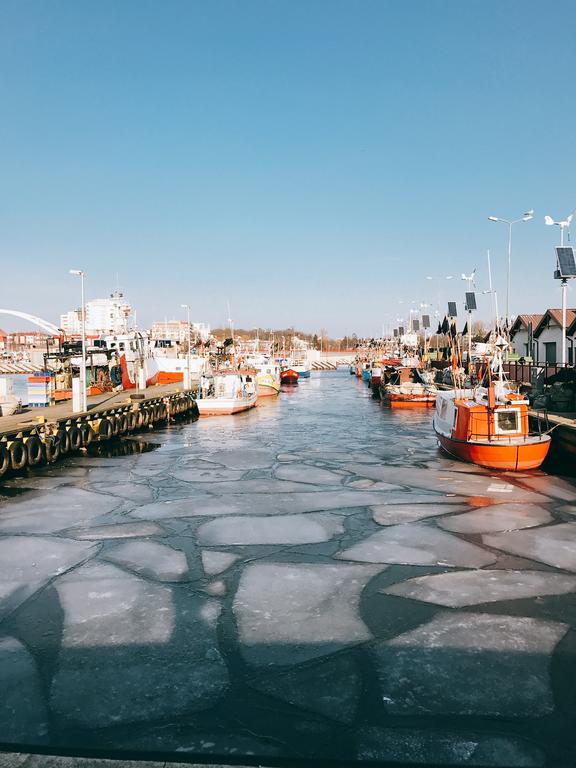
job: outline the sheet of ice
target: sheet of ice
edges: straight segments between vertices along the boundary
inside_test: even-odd
[[[231,553],[212,550],[203,550],[201,555],[202,559],[202,563],[204,570],[207,575],[216,575],[223,572],[240,559],[240,556]]]
[[[548,502],[549,498],[534,491],[523,489],[512,483],[490,476],[467,473],[444,472],[431,469],[423,469],[416,472],[413,467],[397,466],[352,464],[345,467],[359,475],[372,479],[401,484],[407,487],[423,489],[434,491],[449,492],[465,496],[481,496],[485,497],[502,496],[502,502]]]
[[[469,511],[465,514],[455,516],[439,521],[441,527],[450,531],[464,533],[486,533],[528,528],[545,524],[551,522],[552,518],[548,511],[539,505],[527,503],[523,504],[516,503],[508,504],[504,503],[482,507],[473,511]]]
[[[390,714],[433,714],[482,715],[508,717],[541,717],[553,711],[554,701],[550,678],[550,658],[556,645],[568,629],[568,625],[529,618],[485,614],[441,612],[428,623],[392,639],[376,643],[373,650],[381,696]]]
[[[483,766],[495,768],[538,768],[545,765],[545,756],[539,748],[520,738],[497,733],[493,735],[488,732],[456,731],[447,731],[436,728],[425,730],[420,730],[413,728],[380,728],[373,725],[359,729],[357,740],[358,745],[357,756],[359,760],[378,761],[393,764],[418,764],[444,766]]]
[[[225,449],[217,451],[205,456],[205,460],[221,464],[231,469],[245,469],[265,468],[271,466],[275,460],[274,454],[270,451],[265,449],[243,448],[237,449]]]
[[[12,637],[2,637],[0,643],[0,741],[18,744],[42,744],[48,741],[48,714],[44,701],[41,682],[34,658],[18,640]]]
[[[91,540],[96,541],[110,539],[137,538],[155,536],[167,536],[166,532],[161,527],[154,523],[150,522],[132,522],[126,523],[112,524],[80,529],[71,529],[66,532],[71,538],[82,540]]]
[[[476,570],[472,571],[447,573],[417,577],[391,586],[381,591],[385,593],[449,607],[460,607],[507,600],[506,601],[545,595],[565,594],[576,591],[576,577],[540,571]]]
[[[277,675],[251,680],[250,685],[257,689],[305,710],[313,711],[338,722],[350,723],[355,719],[361,693],[362,682],[355,660],[339,654],[333,657],[328,657],[319,664],[299,666]]]
[[[385,526],[413,522],[427,518],[457,512],[461,512],[469,509],[468,505],[463,505],[440,503],[441,504],[431,503],[429,504],[384,504],[371,507],[374,521],[380,525]]]
[[[334,535],[343,533],[344,529],[341,520],[334,515],[309,514],[305,515],[281,515],[272,517],[252,516],[228,517],[213,520],[202,525],[197,532],[199,543],[204,546],[266,544],[282,543],[287,544],[316,543],[330,540]]]
[[[562,478],[548,475],[544,476],[537,476],[533,475],[522,477],[521,483],[546,496],[556,499],[568,502],[572,502],[576,501],[576,486],[574,483]]]
[[[419,524],[409,524],[393,526],[377,532],[368,538],[337,554],[338,559],[351,560],[362,562],[417,565],[442,565],[478,568],[494,563],[497,559],[493,554],[463,540],[439,530]]]
[[[171,471],[171,475],[177,479],[187,482],[204,483],[219,483],[223,481],[236,481],[242,478],[247,470],[237,470],[211,467],[208,463],[202,467],[177,467]]]
[[[0,531],[14,533],[52,533],[74,526],[84,526],[92,520],[108,513],[120,504],[122,500],[73,487],[62,487],[57,493],[43,492],[31,492],[10,501],[9,505],[0,507]]]
[[[164,724],[147,727],[136,734],[119,734],[111,745],[118,749],[143,752],[168,752],[178,755],[185,753],[225,756],[233,756],[237,760],[239,756],[282,756],[282,746],[277,739],[259,738],[244,731],[235,731],[230,728],[209,730],[185,723],[162,723]],[[169,768],[170,763],[136,763],[131,761],[127,763],[127,768],[160,768],[164,765]],[[222,761],[218,759],[219,767],[224,768]],[[111,768],[110,764],[102,765],[102,768]],[[211,759],[206,765],[215,765]],[[183,764],[178,762],[178,768]],[[198,765],[196,760],[194,766]]]
[[[300,483],[272,478],[253,478],[232,482],[220,482],[210,487],[210,493],[214,495],[243,494],[274,494],[309,493],[315,490],[321,491],[325,491],[325,486],[320,486],[314,487],[307,483]],[[338,485],[339,478],[334,480],[333,485]]]
[[[302,458],[299,454],[289,453],[281,453],[276,456],[277,461],[282,462],[289,462],[298,461]]]
[[[130,512],[131,516],[141,519],[156,520],[175,517],[217,516],[243,514],[250,515],[297,514],[309,512],[356,507],[361,507],[378,504],[383,500],[385,493],[362,491],[343,490],[341,491],[320,491],[314,492],[267,494],[234,494],[224,495],[218,498],[204,496],[163,502],[157,502],[139,507]]]
[[[562,569],[576,571],[576,523],[565,523],[557,525],[552,525],[534,530],[526,530],[482,536],[483,540],[488,546],[544,563]]]
[[[278,479],[287,480],[303,483],[334,485],[340,484],[342,480],[342,476],[336,474],[329,470],[300,463],[298,464],[293,463],[280,466],[275,470],[275,475]]]
[[[22,536],[0,538],[0,619],[5,617],[55,576],[61,574],[92,556],[98,551],[98,545],[61,538]]]
[[[50,693],[50,703],[58,725],[98,728],[125,723],[176,717],[213,706],[228,688],[228,673],[217,646],[216,627],[220,610],[216,601],[187,594],[184,610],[177,608],[172,587],[148,582],[108,564],[88,564],[59,579],[56,585],[64,616],[61,645]]]
[[[102,556],[105,559],[128,568],[142,575],[165,582],[182,581],[187,580],[189,576],[188,563],[184,552],[176,550],[165,544],[153,541],[129,541],[106,551]]]
[[[371,578],[382,571],[382,567],[349,565],[253,563],[243,571],[233,605],[234,614],[237,622],[242,655],[249,663],[257,666],[292,665],[321,656],[325,656],[348,646],[369,640],[373,637],[359,615],[359,603],[362,591]]]
[[[91,489],[100,493],[106,493],[118,497],[139,503],[147,503],[152,501],[154,497],[154,492],[147,484],[134,482],[128,483],[119,483],[100,482],[96,483],[92,483],[90,487]]]

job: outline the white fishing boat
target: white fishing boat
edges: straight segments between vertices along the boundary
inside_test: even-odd
[[[297,373],[299,379],[305,378],[309,378],[311,374],[311,367],[310,363],[306,360],[299,359],[301,360],[294,360],[292,365],[290,367]]]
[[[280,366],[273,361],[267,360],[268,361],[255,362],[254,367],[257,371],[256,375],[257,393],[258,397],[273,396],[278,395],[281,387],[280,372]]]
[[[213,377],[202,377],[197,403],[200,416],[230,415],[242,412],[254,407],[257,401],[256,384],[256,373],[255,369],[239,371],[231,369],[218,371]]]

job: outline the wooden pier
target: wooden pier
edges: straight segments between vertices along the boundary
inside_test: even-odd
[[[106,393],[88,398],[88,408],[87,412],[73,413],[71,401],[43,408],[30,408],[22,413],[0,418],[0,478],[11,472],[19,472],[26,468],[57,461],[61,456],[86,448],[94,443],[103,442],[172,421],[180,417],[197,418],[198,412],[195,395],[197,388],[185,389],[181,386],[172,384],[139,390],[131,390],[114,393]]]

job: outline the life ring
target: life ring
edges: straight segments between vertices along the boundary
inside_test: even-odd
[[[82,446],[87,447],[92,443],[94,436],[91,426],[88,422],[83,421],[78,424],[78,428],[81,438]]]
[[[70,450],[70,437],[68,432],[64,429],[58,429],[57,436],[59,440],[60,450],[60,455],[66,455]]]
[[[10,454],[7,448],[5,443],[0,443],[0,478],[4,476],[10,468],[11,464],[10,458]]]
[[[78,451],[82,446],[82,436],[76,424],[74,423],[67,430],[69,442],[69,447],[71,451]]]
[[[111,421],[108,417],[103,417],[105,418],[101,418],[98,424],[97,431],[98,437],[102,439],[107,439],[111,437],[113,433],[113,429]]]
[[[35,466],[40,463],[43,457],[43,450],[42,443],[36,435],[32,435],[27,439],[25,444],[29,466]]]
[[[53,463],[59,458],[61,450],[60,445],[59,437],[55,436],[46,438],[43,442],[43,446],[44,458],[47,463]]]
[[[17,471],[23,468],[27,462],[27,453],[26,448],[23,442],[19,440],[17,440],[9,444],[8,449],[10,460],[10,464],[13,470]]]

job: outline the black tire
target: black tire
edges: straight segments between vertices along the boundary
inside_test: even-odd
[[[43,444],[43,448],[44,458],[47,463],[52,463],[58,460],[60,456],[61,450],[61,446],[59,438],[57,436],[46,438]]]
[[[78,451],[82,446],[82,436],[76,424],[72,424],[67,430],[69,442],[69,450],[74,451]]]
[[[149,426],[150,422],[151,415],[149,410],[150,409],[146,408],[142,410],[142,425],[144,428]]]
[[[11,466],[10,455],[7,447],[5,443],[0,443],[0,479],[7,473]]]
[[[28,460],[28,466],[36,466],[42,461],[44,454],[42,443],[38,437],[33,434],[26,442],[26,449]]]
[[[91,444],[94,438],[94,434],[92,428],[88,422],[80,422],[78,426],[79,431],[81,436],[82,446],[87,447]]]
[[[121,413],[117,418],[120,425],[119,430],[120,434],[126,434],[129,429],[129,416],[125,413]]]
[[[59,440],[60,450],[60,455],[62,456],[66,454],[70,451],[70,437],[68,432],[64,429],[58,429],[57,436]]]
[[[17,471],[25,467],[27,463],[28,457],[26,448],[23,442],[18,439],[10,444],[8,448],[10,459],[10,465],[13,470]]]
[[[111,435],[115,437],[119,435],[120,429],[120,424],[119,417],[112,414],[107,417],[111,426]]]
[[[101,419],[98,425],[97,432],[99,439],[109,439],[113,434],[113,427],[110,419],[105,417]]]

